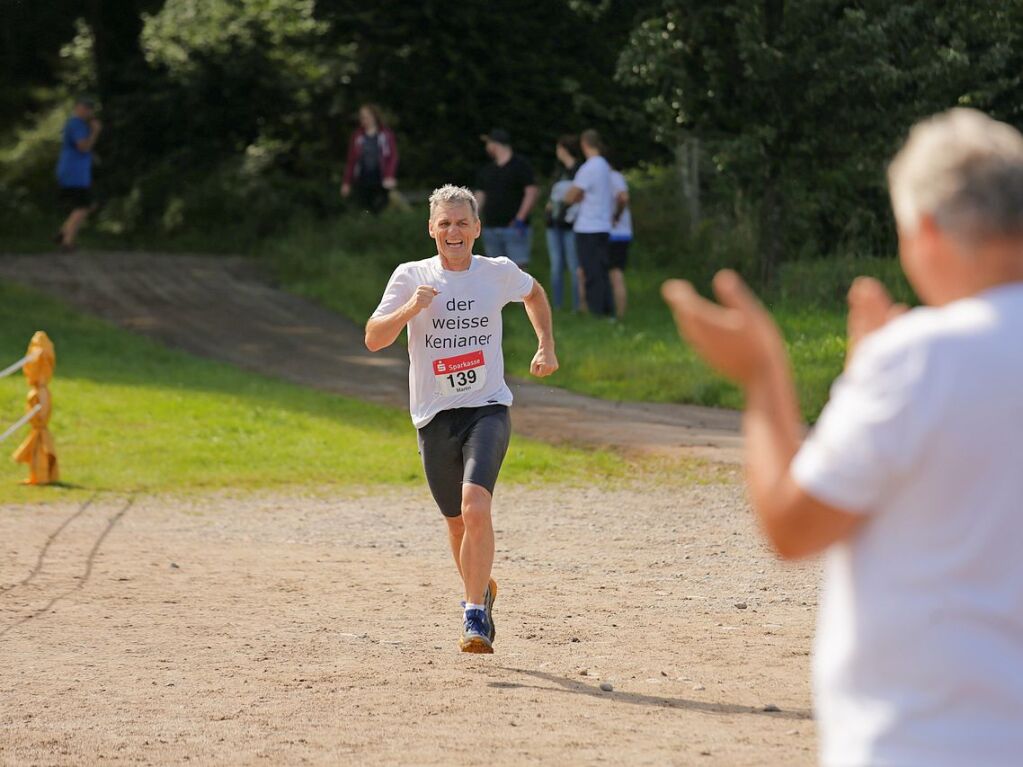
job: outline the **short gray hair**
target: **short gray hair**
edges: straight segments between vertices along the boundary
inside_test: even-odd
[[[478,202],[472,191],[466,187],[448,184],[435,189],[430,196],[429,201],[431,220],[439,206],[465,204],[469,205],[474,218],[478,219]]]
[[[1023,235],[1023,136],[1014,128],[973,109],[955,108],[917,123],[912,129],[905,145],[892,161],[887,172],[894,213],[899,226],[908,231],[916,231],[921,215],[931,215],[943,230],[972,244],[990,237]]]

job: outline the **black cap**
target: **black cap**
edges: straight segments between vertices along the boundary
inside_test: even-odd
[[[508,146],[511,146],[511,137],[507,130],[500,128],[493,128],[488,133],[480,135],[483,141],[490,141]]]

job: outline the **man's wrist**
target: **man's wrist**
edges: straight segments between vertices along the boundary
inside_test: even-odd
[[[407,320],[415,316],[419,311],[419,306],[415,296],[405,304],[402,310],[403,319]]]

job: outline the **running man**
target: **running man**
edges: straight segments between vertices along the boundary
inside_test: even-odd
[[[522,301],[540,343],[529,368],[534,376],[545,377],[557,371],[550,306],[541,285],[509,259],[473,256],[473,245],[482,232],[476,199],[468,188],[447,185],[432,192],[428,232],[437,245],[437,256],[399,265],[391,276],[380,303],[366,325],[365,343],[372,352],[392,345],[404,329],[408,328],[410,408],[429,488],[447,523],[451,550],[464,585],[465,601],[460,650],[472,653],[492,653],[495,632],[492,609],[498,586],[491,576],[495,547],[491,513],[492,496],[511,433],[509,410],[513,397],[505,381],[502,345],[502,308],[509,302]]]
[[[53,240],[66,252],[75,251],[78,232],[96,206],[92,190],[93,150],[102,130],[102,125],[95,115],[95,104],[90,98],[82,96],[75,101],[72,114],[65,124],[62,136],[62,146],[56,170],[61,199],[71,211]]]

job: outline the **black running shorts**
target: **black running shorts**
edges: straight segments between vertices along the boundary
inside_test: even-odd
[[[425,426],[418,430],[418,442],[428,484],[435,500],[445,517],[461,516],[462,484],[467,483],[478,485],[493,493],[501,466],[509,444],[511,429],[509,408],[500,404],[473,408],[460,408],[441,411]]]

